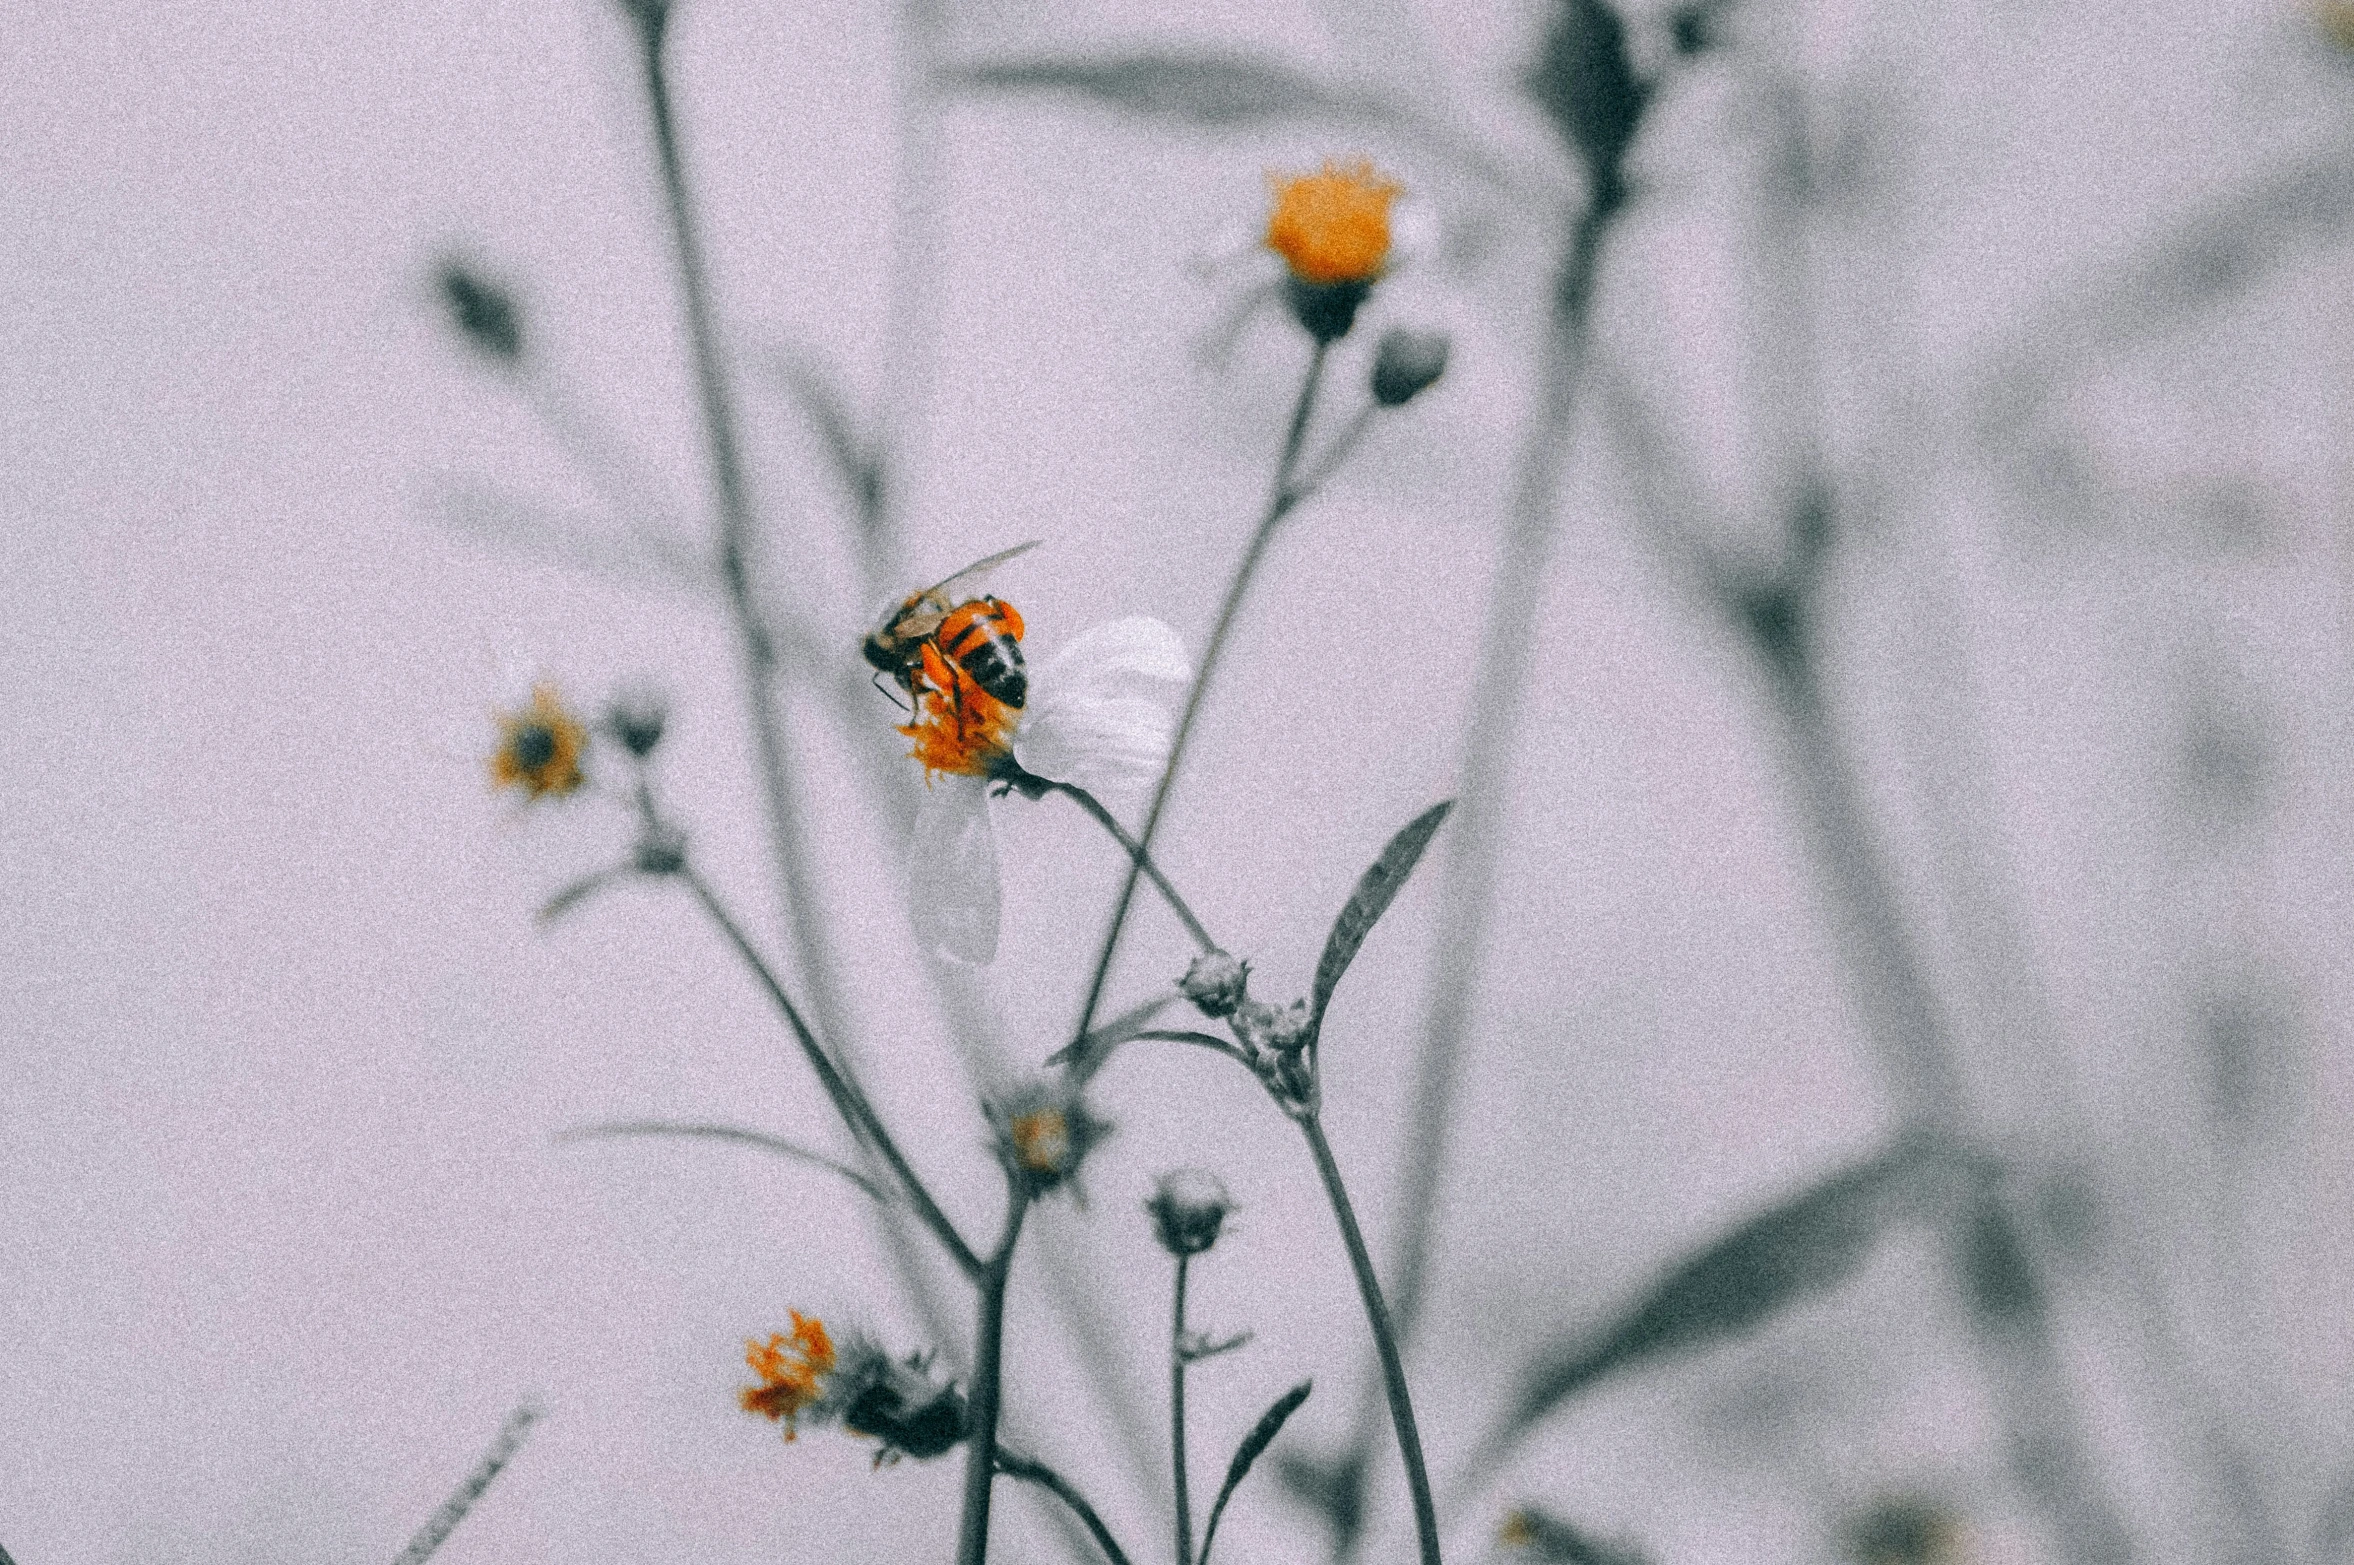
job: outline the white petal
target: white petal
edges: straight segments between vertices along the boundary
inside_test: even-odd
[[[983,966],[994,959],[998,944],[1000,904],[997,852],[987,804],[987,779],[943,774],[932,779],[917,807],[911,863],[911,918],[918,937],[926,950],[960,963]]]
[[[1023,768],[1051,780],[1076,784],[1114,804],[1154,781],[1167,760],[1192,671],[1181,639],[1161,621],[1140,617],[1106,623],[1079,636],[1039,670],[1013,746]]]

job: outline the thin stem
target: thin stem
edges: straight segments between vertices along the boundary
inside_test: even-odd
[[[527,1402],[509,1414],[486,1454],[400,1553],[394,1565],[423,1565],[467,1516],[519,1449],[542,1413]],[[0,1548],[0,1565],[9,1565],[6,1551]]]
[[[1169,800],[1202,705],[1244,601],[1278,526],[1305,495],[1292,486],[1292,476],[1303,446],[1328,357],[1329,345],[1321,340],[1315,344],[1293,410],[1271,484],[1267,507],[1243,552],[1225,594],[1144,821],[1137,848],[1119,894],[1099,952],[1074,1038],[1084,1038],[1092,1025],[1147,857]]]
[[[1441,1558],[1434,1502],[1393,1324],[1343,1180],[1316,1113],[1311,1110],[1292,1114],[1312,1152],[1350,1258],[1380,1362],[1390,1412],[1413,1503],[1421,1565],[1440,1565]]]
[[[749,561],[753,521],[732,394],[721,352],[704,256],[676,129],[665,63],[666,5],[632,6],[640,24],[645,90],[680,279],[719,521],[718,570],[730,606],[754,732],[761,783],[788,927],[821,1025],[828,1036],[843,1037],[843,1013],[833,984],[831,958],[814,902],[810,855],[791,791],[792,757],[776,702],[777,647],[752,590]]]
[[[630,1121],[589,1125],[557,1132],[553,1138],[556,1142],[629,1137],[673,1137],[718,1140],[750,1146],[836,1174],[878,1202],[887,1205],[894,1199],[890,1190],[847,1165],[783,1138],[738,1126],[716,1123],[669,1121]]]
[[[1129,1559],[1096,1511],[1074,1486],[1046,1464],[1034,1458],[1018,1454],[1000,1446],[996,1455],[996,1469],[999,1474],[1038,1485],[1057,1496],[1089,1532],[1112,1565],[1130,1565]]]
[[[958,1565],[982,1565],[986,1558],[992,1481],[998,1465],[995,1442],[1000,1409],[1004,1308],[1011,1263],[1029,1204],[1029,1193],[1020,1177],[1009,1177],[1009,1204],[1003,1233],[980,1278],[972,1383],[969,1399],[968,1447],[959,1535]]]
[[[1129,834],[1092,794],[1075,784],[1055,783],[1050,787],[1074,800],[1119,843],[1133,863],[1153,884],[1199,946],[1206,952],[1216,948],[1216,944],[1196,915],[1139,841]]]
[[[849,1128],[869,1142],[890,1168],[923,1221],[967,1278],[982,1281],[988,1269],[957,1231],[907,1161],[860,1090],[846,1078],[820,1044],[768,964],[710,885],[690,866],[683,866],[677,873],[754,974],[789,1023],[802,1050],[836,1110]]]
[[[1190,1254],[1179,1253],[1175,1265],[1170,1346],[1170,1386],[1172,1473],[1175,1519],[1175,1565],[1193,1565],[1192,1532],[1186,1446],[1185,1380],[1188,1363],[1187,1348],[1186,1301]]]

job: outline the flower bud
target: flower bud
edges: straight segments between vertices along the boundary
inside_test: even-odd
[[[603,718],[603,726],[631,755],[644,760],[660,743],[666,730],[667,704],[658,692],[641,689],[628,689],[614,696],[607,705]]]
[[[1371,380],[1372,395],[1380,406],[1392,408],[1404,405],[1440,379],[1447,365],[1451,343],[1444,333],[1392,329],[1384,334],[1379,342]]]
[[[1302,1050],[1313,1038],[1313,1024],[1304,1001],[1295,1000],[1289,1008],[1279,1008],[1255,1001],[1245,1001],[1236,1012],[1232,1026],[1248,1047],[1280,1055],[1290,1055]]]
[[[1223,950],[1213,950],[1195,959],[1178,985],[1182,995],[1210,1017],[1221,1018],[1232,1015],[1247,997],[1248,964],[1237,960]]]
[[[519,310],[511,294],[458,259],[443,262],[435,282],[451,320],[468,343],[486,357],[508,367],[519,362],[523,349]]]
[[[1173,1255],[1186,1256],[1202,1253],[1213,1247],[1234,1204],[1217,1177],[1200,1169],[1182,1169],[1163,1175],[1144,1207],[1151,1217],[1159,1243]]]
[[[1286,299],[1296,320],[1317,342],[1328,344],[1345,336],[1352,327],[1358,311],[1370,294],[1371,286],[1368,282],[1348,281],[1325,283],[1307,281],[1295,275],[1286,278]]]

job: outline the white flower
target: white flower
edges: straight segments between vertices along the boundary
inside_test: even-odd
[[[1018,710],[993,702],[957,670],[948,671],[956,692],[919,686],[917,720],[906,729],[930,775],[915,821],[912,914],[917,936],[927,949],[957,962],[978,965],[994,960],[998,941],[1000,893],[996,846],[988,808],[989,793],[1026,777],[1085,789],[1116,813],[1156,780],[1168,758],[1192,670],[1181,639],[1159,620],[1136,616],[1096,626],[1075,638],[1032,674],[1026,705]]]

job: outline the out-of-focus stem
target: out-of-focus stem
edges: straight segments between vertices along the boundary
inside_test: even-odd
[[[1170,1347],[1170,1385],[1172,1480],[1175,1520],[1175,1565],[1193,1565],[1193,1553],[1186,1438],[1185,1381],[1188,1364],[1186,1314],[1187,1285],[1190,1255],[1179,1253],[1175,1259]]]
[[[982,1565],[986,1558],[992,1484],[997,1469],[996,1432],[999,1421],[1004,1310],[1011,1265],[1029,1203],[1029,1192],[1020,1177],[1009,1176],[1009,1205],[1003,1232],[980,1277],[971,1391],[968,1400],[968,1445],[959,1533],[958,1565]]]
[[[842,1037],[844,1016],[834,982],[834,967],[816,902],[812,859],[791,790],[792,759],[789,741],[778,708],[776,645],[752,592],[749,556],[753,523],[732,393],[718,337],[703,250],[676,129],[665,60],[667,5],[632,6],[639,27],[647,102],[677,263],[719,520],[716,562],[735,626],[786,921],[820,1028],[830,1037]]]
[[[1108,924],[1073,1038],[1084,1038],[1092,1026],[1145,862],[1173,789],[1198,715],[1252,582],[1279,525],[1306,494],[1292,483],[1327,362],[1329,345],[1320,340],[1314,346],[1290,420],[1270,488],[1269,502],[1243,553],[1228,586],[1137,841],[1137,846]]]
[[[1292,1114],[1311,1150],[1350,1259],[1380,1363],[1385,1393],[1413,1504],[1421,1565],[1441,1565],[1435,1507],[1394,1325],[1339,1170],[1315,1111],[1311,1109]]]

